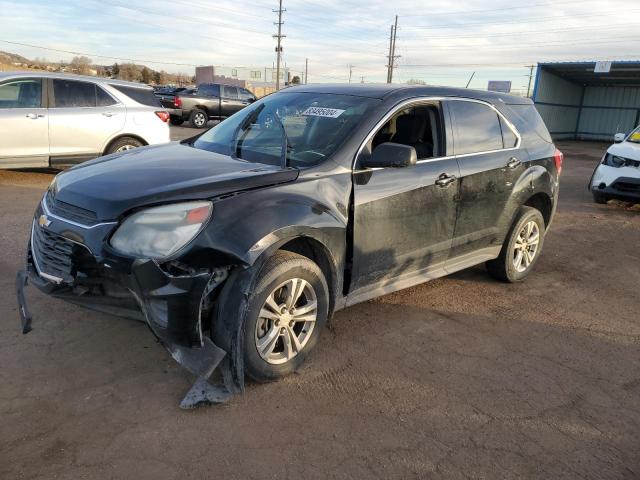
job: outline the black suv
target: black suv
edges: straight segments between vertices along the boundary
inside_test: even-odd
[[[295,370],[316,343],[328,318],[337,310],[484,262],[493,277],[510,283],[528,276],[540,255],[557,203],[562,158],[530,99],[463,89],[375,85],[304,85],[265,97],[196,138],[163,146],[146,147],[88,162],[58,175],[36,209],[27,256],[27,275],[19,274],[19,286],[28,279],[47,294],[89,307],[143,320],[178,362],[199,377],[182,406],[225,400],[244,385],[244,373],[258,381],[274,380]],[[222,366],[224,386],[213,387],[207,380],[218,364]],[[30,318],[19,287],[24,332],[30,330]]]

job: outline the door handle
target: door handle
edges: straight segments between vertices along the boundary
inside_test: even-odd
[[[102,115],[106,117],[111,117],[117,114],[114,113],[112,112],[102,112]]]
[[[507,168],[514,169],[521,165],[521,161],[515,157],[511,157],[509,161],[506,165]]]
[[[44,118],[44,115],[42,114],[28,113],[27,115],[26,113],[26,118],[32,119],[43,118]]]
[[[441,187],[446,187],[452,183],[456,180],[456,177],[452,175],[449,175],[445,173],[442,173],[435,182],[435,184]]]

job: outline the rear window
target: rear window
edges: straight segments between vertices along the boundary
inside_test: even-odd
[[[508,116],[510,120],[515,126],[520,133],[525,142],[530,141],[536,142],[540,139],[548,143],[552,143],[552,139],[544,122],[533,104],[511,104],[506,106],[513,114]]]
[[[114,88],[120,92],[124,94],[133,100],[143,105],[155,107],[162,107],[158,99],[154,94],[152,89],[132,87],[112,84],[109,85]]]

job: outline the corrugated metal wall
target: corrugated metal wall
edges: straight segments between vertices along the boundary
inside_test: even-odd
[[[580,103],[582,95],[582,88],[578,85],[563,79],[543,69],[538,74],[535,99],[536,107],[554,138],[574,138],[580,109]]]
[[[640,120],[640,87],[624,87],[582,86],[559,77],[547,71],[542,67],[537,77],[535,99],[536,106],[553,137],[558,139],[567,138],[602,140],[610,141],[616,132],[629,132]]]
[[[590,86],[585,89],[582,111],[577,131],[577,138],[611,140],[614,134],[620,132],[628,132],[634,128],[637,120],[640,107],[640,88],[634,87],[600,87]]]

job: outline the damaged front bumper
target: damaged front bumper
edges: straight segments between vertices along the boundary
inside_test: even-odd
[[[177,362],[196,376],[197,380],[182,402],[181,407],[192,408],[200,404],[225,402],[244,388],[236,379],[243,377],[235,373],[227,352],[215,344],[203,332],[203,325],[213,306],[210,301],[212,295],[226,279],[229,273],[229,267],[204,269],[180,268],[164,265],[148,259],[129,259],[117,256],[104,247],[105,240],[116,224],[100,224],[93,226],[78,226],[59,218],[43,217],[42,205],[36,213],[29,244],[25,271],[19,272],[16,280],[17,296],[23,333],[30,332],[32,321],[24,294],[24,287],[29,283],[50,296],[99,311],[144,321],[159,341]],[[221,370],[222,382],[216,386],[208,382],[216,367]]]

